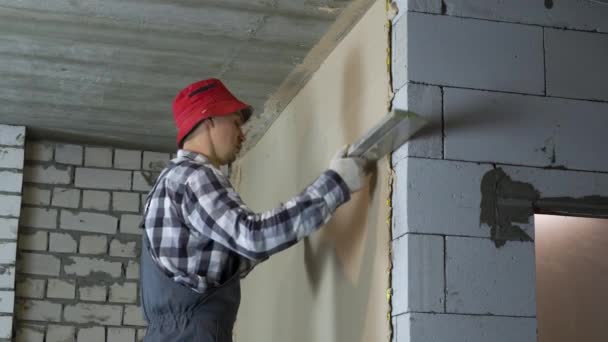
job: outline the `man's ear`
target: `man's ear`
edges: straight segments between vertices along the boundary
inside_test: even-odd
[[[215,126],[214,119],[215,118],[207,118],[209,119],[205,119],[202,123],[205,127],[206,128],[210,128]]]

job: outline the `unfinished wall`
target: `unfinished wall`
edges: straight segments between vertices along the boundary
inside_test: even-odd
[[[24,157],[25,127],[17,126],[0,125],[0,340],[4,341],[11,339],[13,332],[13,322],[15,278],[16,252],[18,229],[18,223],[21,212],[20,204],[21,204]]]
[[[236,341],[293,342],[324,341],[348,342],[363,341],[389,341],[388,305],[386,295],[388,284],[389,241],[388,208],[389,189],[388,184],[389,166],[386,160],[379,161],[377,170],[369,179],[366,187],[349,202],[338,210],[331,222],[310,238],[271,258],[252,272],[243,282],[243,300],[235,331]],[[298,94],[258,144],[245,156],[236,169],[235,183],[247,204],[258,211],[272,208],[299,192],[328,167],[330,159],[338,148],[352,141],[378,121],[387,112],[389,83],[386,63],[388,38],[385,1],[378,1],[336,48],[308,83]]]
[[[431,126],[393,155],[395,173],[393,243],[394,253],[393,292],[393,313],[396,342],[465,341],[536,341],[536,316],[533,215],[535,211],[561,212],[597,215],[608,211],[608,166],[603,150],[607,143],[608,114],[608,26],[608,7],[588,1],[544,1],[405,0],[396,2],[399,12],[393,20],[393,85],[395,92],[394,107],[411,109],[428,118]]]
[[[26,145],[26,164],[24,172],[23,203],[18,248],[17,278],[15,311],[17,322],[16,341],[134,342],[143,338],[145,323],[140,309],[139,289],[140,215],[151,182],[155,179],[157,170],[163,167],[171,156],[167,153],[113,149],[109,147],[84,146],[51,142],[28,141]]]

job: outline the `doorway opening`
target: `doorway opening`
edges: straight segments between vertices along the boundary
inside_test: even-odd
[[[569,342],[574,341],[597,342],[608,341],[608,316],[604,313],[608,305],[608,219],[536,214],[535,219],[536,285],[538,336],[538,342]]]

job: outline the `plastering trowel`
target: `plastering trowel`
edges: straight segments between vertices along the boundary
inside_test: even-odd
[[[394,151],[402,145],[413,135],[426,124],[426,120],[413,112],[401,110],[393,110],[379,122],[379,123],[350,145],[347,155],[350,157],[359,157],[371,161],[375,161]]]

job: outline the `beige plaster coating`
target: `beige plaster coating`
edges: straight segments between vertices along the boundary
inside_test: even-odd
[[[377,168],[368,178],[365,188],[354,196],[350,202],[339,208],[330,222],[313,235],[289,249],[272,257],[253,271],[243,282],[243,299],[235,331],[237,342],[380,341],[389,341],[388,303],[386,293],[389,283],[389,206],[389,162],[384,159],[377,163]],[[387,19],[384,1],[377,1],[331,54],[308,83],[291,102],[256,146],[235,165],[234,182],[246,203],[256,211],[268,210],[298,193],[326,169],[332,156],[338,148],[354,140],[377,122],[387,112],[389,100],[389,78],[386,65],[388,45]]]

